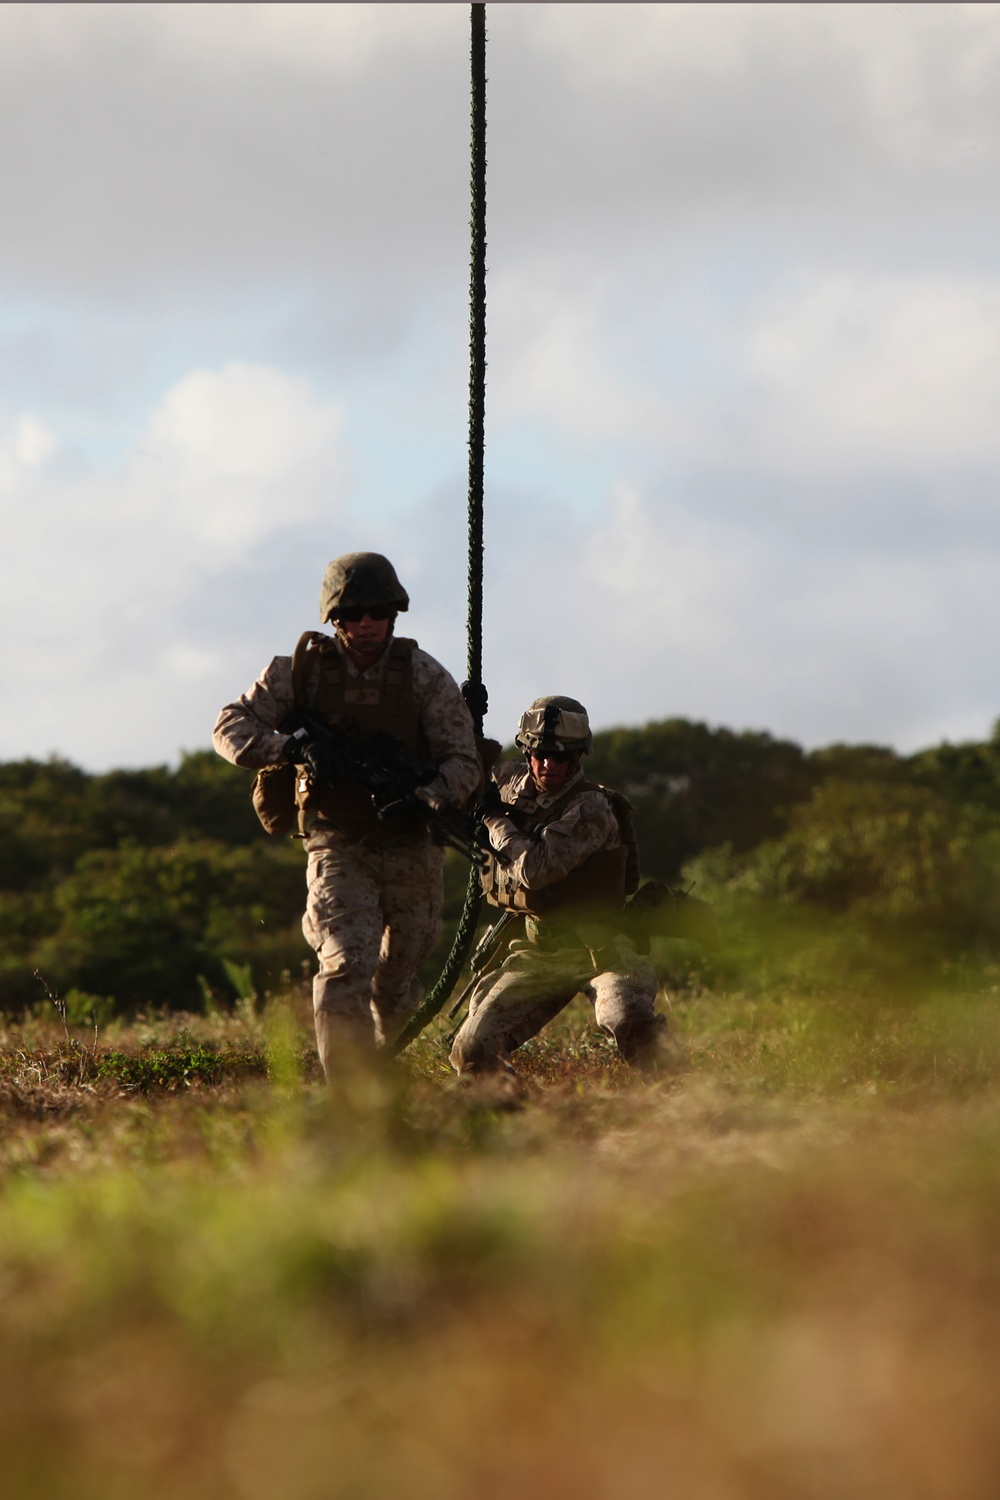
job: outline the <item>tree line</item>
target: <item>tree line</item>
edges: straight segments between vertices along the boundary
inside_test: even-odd
[[[0,1008],[18,1010],[44,995],[37,973],[80,1012],[132,1011],[154,1005],[189,1009],[227,1000],[243,988],[276,989],[310,959],[298,925],[304,900],[303,851],[294,839],[270,839],[260,828],[249,802],[250,776],[207,750],[186,755],[179,765],[93,775],[59,759],[0,763]],[[810,752],[766,733],[734,732],[679,718],[597,733],[587,774],[625,791],[633,803],[645,874],[674,883],[695,876],[704,892],[776,909],[818,912],[924,944],[937,960],[1000,950],[1000,733],[985,742],[943,745],[905,757],[883,747],[838,745]],[[465,883],[465,866],[449,859],[445,933],[427,968],[432,975],[454,929]]]

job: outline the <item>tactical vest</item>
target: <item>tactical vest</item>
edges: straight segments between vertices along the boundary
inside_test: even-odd
[[[413,655],[417,642],[404,638],[391,638],[383,671],[377,679],[351,677],[334,638],[318,632],[306,632],[300,639],[293,656],[292,673],[296,704],[310,708],[331,724],[363,742],[379,732],[396,736],[412,755],[429,761],[431,755],[420,724],[419,708],[413,690]],[[418,813],[379,821],[369,792],[350,776],[331,785],[314,782],[304,767],[298,767],[295,798],[302,832],[317,818],[353,839],[381,842],[406,834],[420,834],[426,827]]]
[[[517,802],[505,806],[503,812],[523,834],[539,834],[543,828],[562,817],[574,800],[585,792],[597,791],[606,798],[618,822],[621,841],[615,848],[596,851],[562,879],[539,889],[529,890],[521,885],[509,870],[492,857],[481,876],[483,890],[489,902],[500,907],[537,916],[566,912],[597,915],[622,908],[626,897],[637,889],[639,881],[638,848],[628,799],[622,794],[597,783],[584,780],[575,784],[546,808],[519,807]]]

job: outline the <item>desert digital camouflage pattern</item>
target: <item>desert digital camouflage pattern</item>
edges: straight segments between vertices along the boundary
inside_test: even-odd
[[[417,647],[413,653],[413,692],[419,708],[421,726],[432,760],[438,764],[439,774],[428,790],[461,805],[473,794],[480,783],[480,766],[476,751],[471,717],[456,682],[440,663]],[[284,747],[290,737],[276,733],[277,726],[294,708],[291,656],[275,657],[247,692],[220,712],[213,734],[214,749],[234,764],[254,769],[284,761]],[[348,675],[366,682],[380,680],[387,663],[387,652],[367,672],[360,673],[338,642]]]
[[[564,878],[592,854],[619,846],[621,839],[618,822],[607,798],[599,791],[584,788],[570,803],[561,817],[545,825],[538,836],[524,835],[510,818],[498,813],[485,819],[492,846],[508,856],[507,875],[529,889],[540,889]],[[493,771],[503,800],[525,816],[537,815],[539,823],[553,804],[562,800],[575,784],[585,783],[583,770],[578,770],[554,793],[546,795],[538,790],[527,766],[521,761],[507,761]]]
[[[654,1068],[670,1058],[670,1041],[665,1018],[654,1011],[658,985],[653,964],[637,955],[624,938],[615,938],[615,967],[597,973],[587,947],[564,947],[549,951],[528,941],[513,942],[501,968],[485,976],[471,996],[469,1014],[455,1038],[450,1060],[458,1075],[489,1073],[509,1069],[509,1054],[540,1031],[580,992],[592,1003],[599,1028],[614,1039],[623,1058],[634,1066]],[[606,948],[601,948],[602,959],[610,957]]]
[[[444,851],[427,839],[383,843],[376,847],[322,835],[309,838],[308,897],[302,932],[320,960],[313,987],[317,1047],[328,1078],[335,1072],[339,1059],[347,1059],[393,1040],[423,995],[415,974],[432,949],[439,932],[443,889]]]
[[[501,966],[480,981],[471,997],[468,1017],[455,1037],[450,1061],[459,1075],[488,1073],[509,1068],[509,1053],[536,1034],[580,992],[593,1004],[598,1026],[613,1039],[628,1063],[653,1069],[673,1058],[666,1020],[654,1012],[658,985],[655,970],[610,923],[596,930],[589,924],[574,932],[569,913],[561,918],[529,917],[526,940],[513,941]],[[616,817],[605,796],[582,785],[580,795],[536,835],[521,833],[510,818],[499,812],[486,820],[492,843],[504,850],[525,883],[539,888],[562,879],[596,852],[615,847],[622,841]],[[518,762],[507,762],[494,772],[503,800],[525,812],[536,810],[542,822],[547,808],[563,800],[575,781],[586,781],[579,770],[554,794],[539,794],[528,769]]]
[[[533,750],[578,751],[585,754],[592,750],[592,737],[587,710],[578,700],[561,695],[548,695],[535,699],[522,715],[515,741],[520,748]]]
[[[334,1076],[342,1061],[373,1050],[394,1036],[421,997],[415,974],[433,946],[439,930],[442,899],[443,854],[423,827],[368,844],[328,826],[312,828],[306,839],[308,899],[302,930],[320,960],[314,986],[317,1045],[328,1079]],[[434,658],[417,648],[413,652],[412,689],[429,754],[440,770],[427,790],[460,806],[478,789],[481,774],[471,717],[454,679]],[[216,751],[235,764],[255,769],[282,762],[288,737],[276,729],[294,706],[291,656],[275,657],[247,693],[221,711],[212,737]],[[388,659],[387,651],[368,671],[360,672],[338,642],[348,675],[372,683],[380,681]]]

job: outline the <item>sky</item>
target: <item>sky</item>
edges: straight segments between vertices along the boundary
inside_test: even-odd
[[[680,716],[819,744],[871,741],[903,749],[987,736],[1000,713],[996,617],[1000,556],[1000,6],[989,4],[488,4],[488,266],[485,676],[492,704],[486,730],[506,742],[530,699],[552,691],[582,698],[597,728]],[[0,5],[0,555],[0,759],[60,755],[91,770],[165,763],[208,745],[216,712],[318,621],[318,588],[328,559],[357,548],[388,553],[412,597],[401,627],[463,678],[468,347],[468,7],[463,4]]]

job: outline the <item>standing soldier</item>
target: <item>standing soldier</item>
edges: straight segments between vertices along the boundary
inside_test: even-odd
[[[457,685],[446,669],[411,640],[392,635],[396,615],[410,604],[391,563],[378,553],[358,552],[338,557],[327,567],[320,596],[320,624],[332,623],[334,635],[307,631],[292,656],[276,656],[247,693],[221,711],[212,737],[216,750],[231,762],[258,770],[258,787],[294,784],[300,827],[308,857],[304,935],[320,961],[313,988],[317,1049],[328,1080],[347,1058],[371,1051],[394,1037],[422,995],[416,975],[438,936],[443,895],[443,852],[418,814],[380,820],[368,791],[349,773],[332,780],[320,774],[307,742],[280,729],[293,710],[307,708],[321,720],[365,743],[382,733],[394,736],[411,755],[429,763],[437,774],[416,795],[456,808],[468,801],[481,782],[471,717]]]
[[[638,857],[626,798],[584,778],[580,760],[593,747],[588,715],[582,704],[566,696],[537,698],[521,718],[516,742],[525,758],[498,766],[483,806],[493,807],[485,819],[492,846],[506,858],[506,865],[493,861],[483,878],[488,899],[501,908],[526,914],[526,940],[513,942],[501,966],[478,981],[471,997],[468,1017],[455,1037],[450,1061],[460,1076],[512,1071],[508,1055],[543,1028],[581,991],[592,1003],[599,1028],[614,1038],[620,1053],[630,1064],[651,1070],[670,1058],[673,1045],[664,1017],[653,1011],[658,984],[652,963],[638,955],[620,920],[625,898],[638,887]]]

